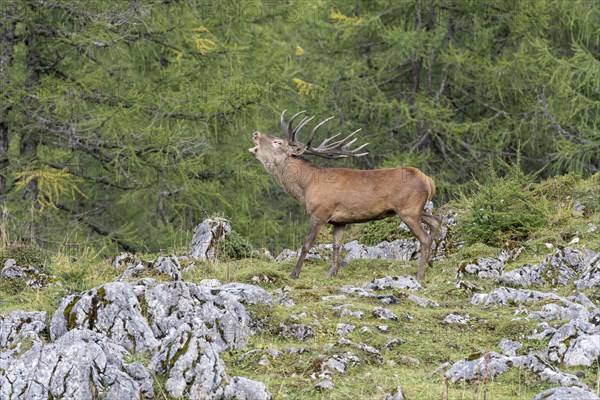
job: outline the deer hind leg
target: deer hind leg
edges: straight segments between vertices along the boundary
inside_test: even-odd
[[[298,278],[305,258],[308,252],[311,248],[317,236],[324,224],[324,222],[320,220],[315,218],[311,218],[310,227],[309,233],[301,250],[300,256],[295,267],[290,275],[290,278]]]
[[[401,218],[417,238],[421,244],[421,255],[417,277],[417,281],[423,281],[425,274],[425,267],[429,260],[430,249],[435,233],[433,228],[431,234],[428,234],[421,225],[422,217],[421,215],[409,215],[398,213]]]
[[[333,260],[331,269],[328,275],[328,278],[331,278],[338,274],[337,272],[340,260],[340,256],[342,240],[346,225],[344,224],[339,225],[335,224],[333,226]]]
[[[432,244],[438,231],[441,226],[442,222],[440,218],[431,214],[423,213],[421,217],[422,221],[426,223],[430,228],[429,234],[431,238]],[[433,265],[433,260],[430,258],[428,263],[431,268]]]

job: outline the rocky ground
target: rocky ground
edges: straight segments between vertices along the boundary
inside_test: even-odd
[[[436,244],[438,260],[422,285],[414,279],[419,244],[406,239],[371,247],[352,242],[345,247],[345,266],[338,280],[326,280],[329,246],[318,246],[298,281],[286,278],[294,262],[291,249],[283,252],[275,261],[252,259],[220,263],[214,248],[220,235],[231,231],[224,220],[210,220],[199,226],[189,255],[146,258],[124,253],[102,267],[106,282],[79,291],[66,288],[61,276],[54,276],[9,259],[2,270],[0,282],[22,282],[24,292],[48,293],[48,304],[36,310],[30,304],[0,315],[0,399],[177,399],[361,398],[384,399],[599,399],[600,387],[600,248],[591,249],[577,243],[564,247],[547,247],[542,254],[522,249],[500,252],[494,257],[469,257],[468,250],[445,256],[441,250],[449,246],[443,234]]]

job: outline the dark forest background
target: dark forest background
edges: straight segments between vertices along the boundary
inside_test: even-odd
[[[153,252],[187,245],[194,226],[207,216],[218,214],[231,219],[234,229],[255,245],[277,250],[284,246],[297,246],[305,232],[306,216],[248,152],[254,130],[280,135],[279,114],[306,110],[320,120],[335,114],[329,133],[363,128],[360,141],[369,143],[369,155],[358,160],[316,162],[364,168],[415,165],[434,178],[438,186],[437,205],[470,188],[474,180],[486,182],[491,166],[519,163],[523,171],[541,178],[569,173],[587,176],[598,171],[600,142],[600,4],[595,1],[552,0],[270,1],[223,1],[1,0],[0,103],[0,193],[2,245],[21,244],[70,252],[88,248],[114,253],[118,249]]]

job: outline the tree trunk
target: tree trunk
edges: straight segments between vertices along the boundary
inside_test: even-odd
[[[420,86],[420,78],[422,66],[422,57],[416,55],[415,53],[414,58],[415,58],[412,63],[411,74],[411,78],[412,100],[413,104],[416,100],[416,96]],[[416,17],[415,30],[417,31],[421,29],[423,25],[422,4],[420,0],[417,0],[415,5],[416,9]]]
[[[9,0],[4,7],[4,15],[2,23],[4,27],[1,38],[0,55],[0,84],[3,88],[1,97],[0,114],[0,193],[5,193],[7,184],[7,168],[9,164],[8,150],[9,144],[9,129],[8,118],[10,111],[7,89],[9,84],[9,71],[12,65],[15,41],[15,32],[16,22],[14,18],[16,11],[16,4],[15,0]]]
[[[35,87],[39,84],[42,67],[41,58],[38,47],[38,35],[33,26],[31,32],[26,41],[28,51],[26,61],[26,67],[29,74],[26,83],[28,93],[34,93]],[[39,128],[33,128],[22,132],[20,143],[20,155],[25,165],[31,165],[37,158],[37,149],[39,142]],[[37,203],[38,190],[37,183],[37,179],[33,179],[25,189],[23,195],[24,199]],[[33,96],[29,96],[26,100],[29,115],[38,115],[38,111],[39,105]]]

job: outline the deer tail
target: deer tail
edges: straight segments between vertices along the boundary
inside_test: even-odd
[[[436,187],[434,182],[428,175],[427,177],[427,181],[428,197],[428,201],[431,201],[432,199],[435,195],[436,191]]]

